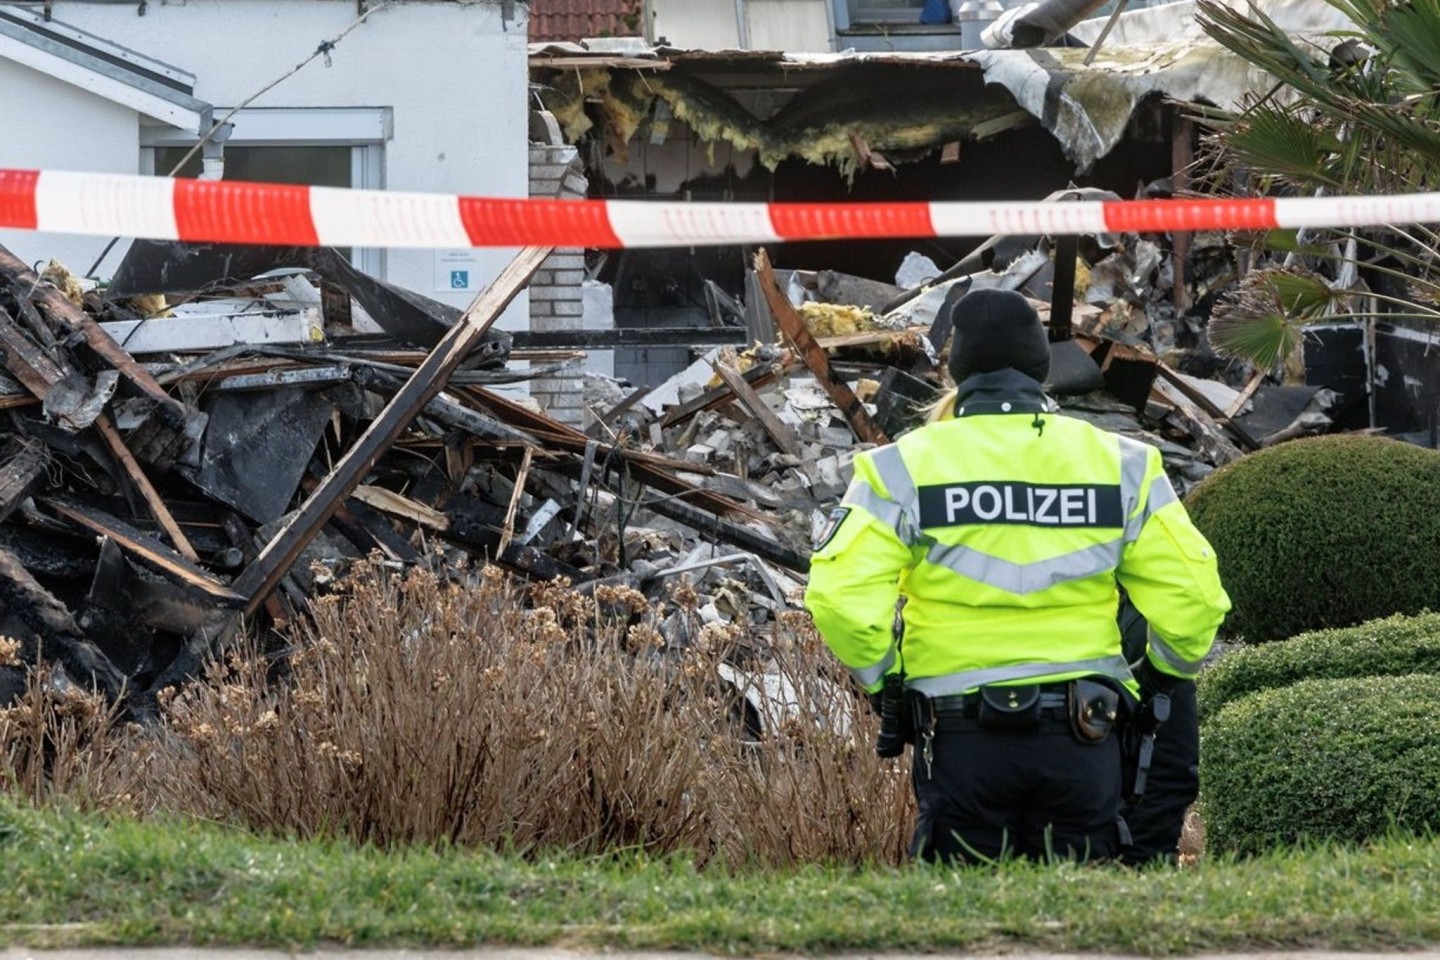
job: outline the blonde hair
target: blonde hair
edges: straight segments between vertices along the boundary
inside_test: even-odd
[[[955,414],[955,405],[958,398],[958,387],[951,387],[943,392],[938,398],[922,408],[926,425],[954,418]]]

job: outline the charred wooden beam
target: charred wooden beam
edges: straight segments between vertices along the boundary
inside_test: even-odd
[[[54,384],[64,379],[66,372],[60,366],[4,308],[0,306],[0,350],[5,368],[28,390],[36,397],[42,399],[47,395]]]
[[[140,392],[154,400],[175,427],[183,423],[186,412],[184,406],[165,392],[149,373],[81,308],[72,303],[59,291],[43,281],[8,249],[0,245],[0,278],[8,281],[17,298],[29,300],[36,304],[45,315],[69,333],[79,335],[94,352]]]
[[[528,247],[522,250],[497,278],[476,299],[354,445],[235,583],[236,591],[247,597],[246,614],[254,613],[336,509],[367,474],[381,454],[390,447],[431,399],[444,389],[457,365],[483,340],[489,328],[552,251],[550,247]]]
[[[245,596],[227,587],[193,562],[173,551],[152,536],[105,512],[64,497],[49,497],[42,501],[44,505],[60,515],[98,534],[111,537],[124,548],[148,561],[167,573],[202,590],[214,599],[226,605],[237,606],[243,603]]]
[[[191,543],[107,416],[102,414],[94,420],[94,425],[114,457],[141,495],[152,515],[169,537],[176,548],[185,558],[193,563],[198,563],[199,557]]]
[[[1213,419],[1216,426],[1223,427],[1239,440],[1242,446],[1251,451],[1260,450],[1260,442],[1222,410],[1207,396],[1195,388],[1162,360],[1157,363],[1157,374]]]

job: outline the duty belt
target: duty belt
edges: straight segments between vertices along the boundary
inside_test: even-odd
[[[979,691],[964,694],[930,697],[916,696],[917,710],[923,714],[927,711],[937,718],[954,717],[973,719],[979,716],[981,699]],[[1042,715],[1063,718],[1067,717],[1067,682],[1041,685],[1040,710]]]

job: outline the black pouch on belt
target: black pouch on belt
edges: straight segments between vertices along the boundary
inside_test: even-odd
[[[979,688],[980,702],[978,717],[979,726],[985,729],[1023,732],[1037,730],[1040,724],[1041,691],[1038,685],[1022,685],[1018,686],[989,686]]]
[[[1092,680],[1076,679],[1068,685],[1068,710],[1073,732],[1077,739],[1083,743],[1101,742],[1108,737],[1116,725],[1120,703],[1120,694],[1113,687]]]

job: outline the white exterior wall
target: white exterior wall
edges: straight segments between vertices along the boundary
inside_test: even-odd
[[[704,3],[693,0],[650,0],[652,34],[656,39],[663,37],[673,46],[689,49],[717,50],[738,49],[742,48],[737,0],[708,0]]]
[[[134,110],[93,95],[8,60],[0,59],[0,167],[19,169],[48,169],[87,170],[114,173],[135,173],[138,154],[139,117]],[[76,273],[87,270],[107,241],[92,238],[30,231],[0,230],[0,242],[27,263],[55,258]]]
[[[393,139],[384,145],[384,185],[387,189],[524,197],[528,191],[528,123],[525,4],[514,4],[514,19],[504,22],[499,2],[410,1],[379,11],[343,39],[326,58],[318,58],[249,106],[256,107],[390,107],[393,112]],[[134,4],[101,4],[56,0],[54,18],[194,73],[197,97],[222,109],[237,105],[296,65],[356,20],[356,0],[199,0],[149,4],[145,16],[137,16]],[[90,130],[61,132],[54,115],[28,153],[31,166],[140,171],[136,124],[114,140]],[[391,282],[461,307],[467,306],[474,293],[437,291],[435,251],[389,250],[385,275]],[[514,254],[514,250],[479,250],[480,272],[492,278]],[[73,88],[49,79],[21,97],[85,97]],[[525,326],[527,307],[523,293],[500,326]],[[0,95],[0,118],[16,97],[6,85]],[[0,165],[10,165],[13,146],[0,139]],[[112,271],[119,258],[112,254],[106,264]],[[98,252],[104,240],[85,245]]]
[[[652,37],[663,37],[675,47],[709,50],[742,49],[799,52],[827,52],[832,48],[829,0],[687,0],[650,0]]]
[[[831,52],[833,45],[831,39],[833,33],[829,0],[746,0],[746,13],[749,36],[749,49],[756,50],[796,52]]]

